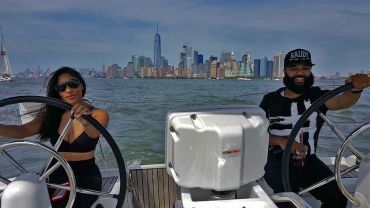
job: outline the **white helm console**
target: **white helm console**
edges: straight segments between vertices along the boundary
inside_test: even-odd
[[[189,196],[194,192],[201,193],[205,191],[210,193],[209,199],[221,200],[224,193],[227,198],[233,198],[233,192],[246,184],[255,184],[255,181],[262,178],[264,174],[264,167],[267,160],[268,142],[269,138],[267,130],[269,123],[265,115],[264,111],[257,106],[246,105],[244,106],[232,106],[218,107],[205,110],[182,112],[172,112],[167,115],[166,126],[166,165],[168,173],[182,189],[182,200],[185,206],[187,197],[194,201],[198,196]],[[203,207],[197,206],[193,202],[192,207]],[[257,201],[258,193],[254,197]],[[262,197],[268,198],[266,194]],[[198,197],[198,201],[203,200]]]

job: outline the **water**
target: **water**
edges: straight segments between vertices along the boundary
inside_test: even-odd
[[[276,89],[282,86],[282,81],[268,80],[190,80],[187,79],[177,80],[149,79],[87,79],[87,91],[86,98],[92,101],[94,106],[106,109],[110,115],[108,130],[116,141],[127,163],[139,163],[144,164],[163,163],[165,146],[164,135],[164,129],[167,111],[183,110],[214,105],[224,105],[251,104],[258,105],[265,93]],[[353,108],[330,113],[328,116],[331,121],[336,122],[337,127],[346,135],[362,122],[369,122],[369,111],[370,101],[369,90],[365,90],[358,103]],[[8,97],[23,95],[45,95],[43,80],[23,79],[10,82],[0,83],[0,99]],[[318,150],[320,155],[333,155],[339,146],[340,142],[326,126],[321,133]],[[18,106],[12,106],[0,108],[0,121],[7,124],[20,122],[18,110]],[[32,149],[25,150],[16,150],[16,155],[25,161],[26,166],[34,169],[39,165],[29,163],[37,161],[44,154],[38,153]],[[354,144],[364,151],[369,149],[370,138],[366,135],[360,135],[360,139],[355,139]],[[102,149],[109,166],[114,165],[111,160],[112,156],[106,143],[102,141]],[[333,81],[318,80],[314,85],[325,86],[333,85]],[[2,168],[7,162],[0,162],[1,173],[9,173],[8,168]],[[101,152],[97,151],[96,159],[103,165]],[[334,85],[342,85],[345,81],[337,80]],[[32,141],[37,138],[28,138]]]

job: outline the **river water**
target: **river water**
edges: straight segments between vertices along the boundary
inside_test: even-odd
[[[282,81],[270,80],[206,80],[184,79],[171,80],[161,79],[97,79],[87,78],[87,92],[85,97],[91,101],[97,107],[106,109],[109,113],[110,119],[108,130],[116,141],[126,162],[130,164],[134,163],[149,164],[164,162],[164,145],[165,121],[167,112],[171,111],[191,109],[215,105],[232,105],[247,104],[258,105],[264,94],[283,86]],[[365,90],[359,101],[354,107],[344,110],[328,113],[328,117],[346,135],[362,123],[369,122],[370,97],[369,90]],[[11,82],[0,82],[0,99],[23,95],[45,95],[44,79],[19,79]],[[320,135],[318,151],[320,155],[334,155],[340,144],[339,140],[325,125]],[[16,156],[27,168],[36,169],[41,165],[40,158],[45,155],[32,148],[19,150],[14,150]],[[21,123],[17,105],[0,108],[0,123],[13,124]],[[96,157],[100,165],[115,166],[111,160],[113,156],[106,142],[102,140],[97,152]],[[370,145],[369,131],[354,140],[352,144],[364,151],[369,149]],[[331,89],[343,84],[344,80],[317,80],[315,85]],[[0,172],[3,176],[16,173],[6,160],[0,159]],[[10,140],[1,139],[2,143]],[[38,140],[34,137],[27,140]],[[103,151],[101,155],[100,146]]]

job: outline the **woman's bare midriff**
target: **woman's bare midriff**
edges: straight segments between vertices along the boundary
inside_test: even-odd
[[[88,152],[81,153],[73,152],[59,152],[60,155],[68,161],[79,161],[92,159],[94,157],[95,151],[92,151]]]

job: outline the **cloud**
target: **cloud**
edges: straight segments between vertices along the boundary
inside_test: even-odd
[[[126,65],[133,54],[153,56],[153,38],[158,23],[162,40],[162,54],[166,56],[172,65],[177,65],[178,53],[182,45],[186,43],[205,55],[205,59],[210,55],[218,55],[223,51],[234,51],[238,60],[247,51],[251,51],[255,59],[266,55],[270,58],[279,51],[286,51],[297,47],[311,49],[316,63],[321,75],[339,71],[346,73],[350,71],[370,68],[370,60],[366,56],[370,51],[370,27],[366,27],[370,18],[370,3],[359,1],[299,1],[272,2],[266,1],[234,1],[230,2],[220,1],[179,1],[161,0],[157,1],[143,0],[120,0],[99,1],[95,0],[71,1],[50,1],[38,0],[18,1],[4,0],[0,9],[0,17],[6,36],[6,44],[14,66],[20,71],[28,67],[42,66],[54,68],[54,63],[71,63],[81,66],[100,68],[102,62],[113,64]]]

